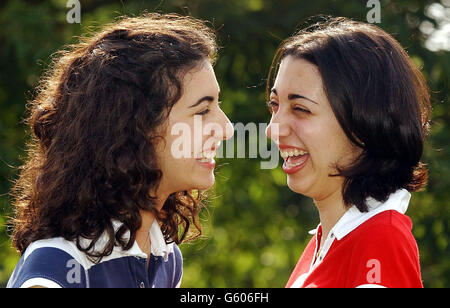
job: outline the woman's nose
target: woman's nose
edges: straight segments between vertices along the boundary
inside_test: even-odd
[[[234,128],[232,124],[226,115],[225,115],[221,109],[218,114],[213,118],[215,119],[207,123],[203,129],[203,133],[206,138],[210,138],[211,136],[214,140],[218,141],[227,140],[233,137],[234,133]]]
[[[287,119],[284,119],[277,113],[273,115],[271,120],[265,132],[267,137],[273,140],[274,140],[277,144],[280,138],[280,137],[284,137],[289,135],[289,127]]]
[[[221,137],[224,140],[227,140],[233,137],[234,133],[234,128],[232,124],[226,115],[221,109],[220,111],[220,121],[223,133]],[[220,139],[220,136],[218,136],[219,137]]]

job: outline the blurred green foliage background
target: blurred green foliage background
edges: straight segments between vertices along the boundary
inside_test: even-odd
[[[27,137],[26,128],[21,121],[25,116],[25,104],[32,96],[32,90],[50,61],[50,55],[66,44],[76,42],[76,36],[123,15],[137,15],[144,11],[166,13],[173,12],[208,20],[217,31],[221,49],[215,71],[222,90],[223,109],[233,123],[269,123],[270,117],[265,107],[265,84],[273,54],[280,42],[305,25],[310,16],[325,15],[344,16],[364,21],[371,8],[363,0],[318,0],[314,1],[294,0],[191,0],[141,0],[81,1],[81,24],[69,24],[66,20],[67,0],[34,1],[30,0],[2,0],[0,4],[0,245],[0,287],[5,285],[19,257],[9,243],[7,219],[14,214],[8,193],[24,154]],[[280,168],[269,170],[260,170],[261,158],[249,159],[218,159],[215,194],[209,205],[209,213],[203,214],[205,237],[193,243],[181,245],[185,263],[182,287],[283,287],[310,237],[307,231],[315,228],[319,220],[312,200],[291,192],[286,185],[286,177]],[[432,118],[432,132],[426,147],[424,159],[430,170],[429,186],[424,192],[414,193],[408,213],[414,222],[413,232],[418,242],[424,283],[425,287],[450,287],[450,208],[447,203],[450,199],[450,110],[448,98],[450,69],[449,32],[438,32],[445,26],[450,27],[450,0],[381,0],[381,27],[397,38],[424,73],[432,92],[433,111]]]

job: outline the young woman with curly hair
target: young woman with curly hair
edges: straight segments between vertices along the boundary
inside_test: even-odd
[[[218,105],[219,89],[212,66],[217,52],[214,33],[200,20],[176,15],[147,14],[140,17],[126,18],[106,26],[101,31],[60,53],[41,82],[35,99],[31,102],[28,120],[33,137],[28,146],[28,156],[13,190],[16,211],[12,243],[22,256],[9,282],[8,287],[176,287],[180,285],[182,273],[182,256],[177,244],[201,235],[201,228],[198,217],[202,204],[202,192],[214,184],[214,154],[221,141],[232,136],[231,124]],[[184,138],[184,155],[177,156],[173,144],[181,138],[173,133],[173,126],[181,122],[190,130]],[[194,130],[194,119],[201,119],[203,124],[214,123],[217,129],[207,132]]]

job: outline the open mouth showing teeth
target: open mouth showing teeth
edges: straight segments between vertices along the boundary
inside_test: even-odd
[[[283,158],[286,159],[289,157],[295,157],[302,156],[309,153],[306,151],[296,149],[294,150],[281,150],[280,153]]]
[[[211,162],[213,161],[215,156],[216,156],[216,152],[203,152],[200,159],[198,159],[200,163],[201,162]]]
[[[309,153],[307,151],[295,149],[291,149],[293,150],[280,150],[280,153],[284,160],[285,158],[285,164],[287,168],[298,166],[305,162],[306,158],[306,157]]]

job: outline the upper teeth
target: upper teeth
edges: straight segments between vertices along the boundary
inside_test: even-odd
[[[215,151],[205,151],[207,152],[203,152],[201,158],[204,159],[211,159],[215,157],[216,153]]]
[[[306,154],[309,152],[305,151],[296,149],[292,149],[290,150],[280,150],[280,152],[281,156],[285,159],[291,156],[297,156]]]

